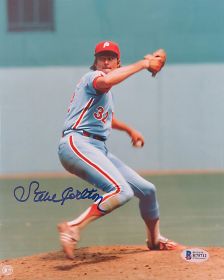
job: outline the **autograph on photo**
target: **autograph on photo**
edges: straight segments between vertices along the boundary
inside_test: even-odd
[[[32,181],[29,186],[27,190],[22,186],[18,186],[14,188],[14,196],[17,201],[21,202],[25,202],[29,200],[29,199],[34,201],[32,202],[47,202],[60,203],[62,206],[68,200],[78,200],[89,199],[99,203],[98,204],[102,201],[103,197],[97,193],[97,189],[93,188],[89,190],[90,189],[86,188],[82,191],[77,190],[72,187],[68,187],[64,189],[62,193],[59,195],[55,193],[52,194],[45,190],[40,190],[40,185],[38,181]]]

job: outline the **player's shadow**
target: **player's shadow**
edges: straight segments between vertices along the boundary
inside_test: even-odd
[[[139,248],[113,248],[109,249],[105,252],[101,253],[102,252],[96,252],[98,253],[91,252],[91,248],[86,247],[84,248],[80,248],[75,251],[74,260],[70,260],[66,259],[64,253],[60,252],[48,254],[47,256],[42,257],[42,259],[46,260],[59,261],[60,259],[60,264],[53,267],[57,270],[64,271],[68,271],[78,267],[93,264],[111,261],[116,260],[122,257],[122,255],[131,254],[135,255],[139,253],[142,253],[146,251],[148,252],[148,250]]]
[[[117,256],[101,256],[103,257],[98,257],[94,259],[93,258],[93,257],[89,259],[88,258],[84,259],[83,258],[79,260],[77,259],[70,264],[67,264],[57,265],[53,267],[57,270],[66,271],[68,271],[78,267],[93,264],[100,263],[109,261],[117,259],[119,259],[119,257]]]

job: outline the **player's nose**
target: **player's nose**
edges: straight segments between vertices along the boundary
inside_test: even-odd
[[[104,62],[107,66],[109,63],[109,59],[107,57]]]

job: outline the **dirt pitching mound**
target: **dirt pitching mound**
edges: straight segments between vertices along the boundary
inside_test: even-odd
[[[0,273],[0,279],[15,280],[63,280],[75,279],[84,280],[108,280],[112,279],[121,280],[125,279],[158,280],[156,279],[165,280],[173,279],[180,280],[209,280],[224,280],[224,248],[202,248],[209,253],[209,259],[201,263],[190,263],[181,258],[181,251],[148,251],[145,246],[112,246],[100,247],[86,247],[75,250],[75,260],[70,260],[66,259],[63,252],[50,252],[22,258],[6,260],[1,261],[1,268],[5,268],[8,264],[14,269],[10,276]]]

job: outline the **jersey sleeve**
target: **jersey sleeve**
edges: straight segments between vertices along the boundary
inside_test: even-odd
[[[110,88],[104,91],[105,92],[99,92],[101,91],[97,90],[96,85],[96,81],[98,78],[107,75],[104,72],[100,71],[92,71],[94,72],[90,73],[88,81],[88,86],[91,91],[92,92],[96,94],[109,92]]]

